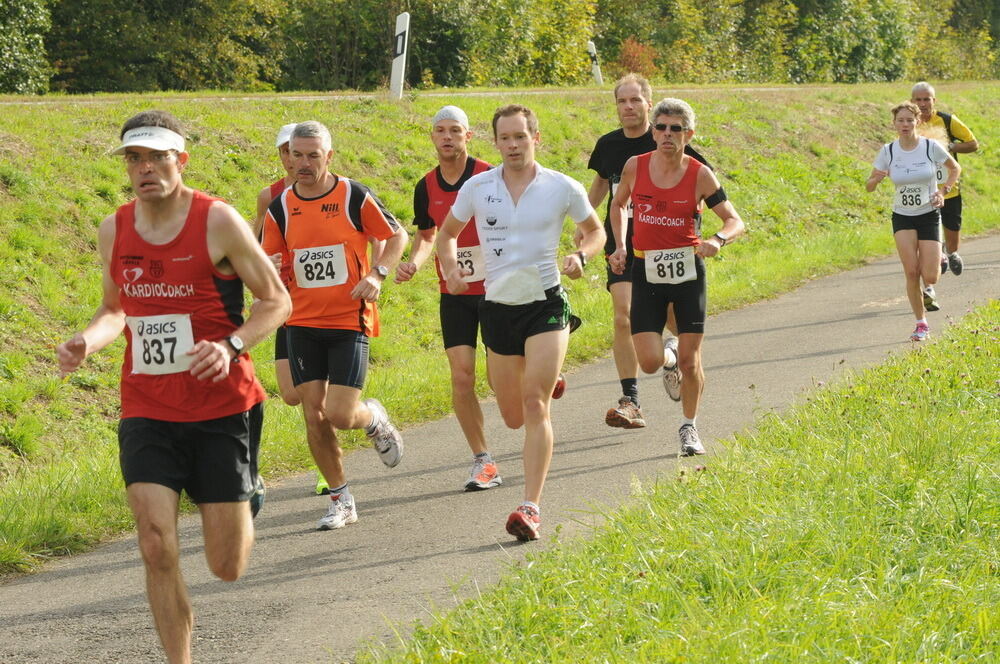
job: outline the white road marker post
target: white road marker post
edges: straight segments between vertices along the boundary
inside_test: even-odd
[[[592,74],[595,81],[596,85],[601,86],[603,85],[603,79],[597,55],[596,47],[593,41],[587,41],[587,49],[590,59],[592,67]]]
[[[401,99],[404,85],[409,35],[410,14],[406,11],[397,16],[396,20],[393,47],[393,55],[390,84],[390,99],[397,102]]]

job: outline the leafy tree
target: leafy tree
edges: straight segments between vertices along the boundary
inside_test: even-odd
[[[47,91],[50,73],[43,42],[43,36],[50,26],[50,14],[44,0],[0,0],[0,92],[27,94],[43,93]]]

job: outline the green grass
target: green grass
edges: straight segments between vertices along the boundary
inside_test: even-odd
[[[587,539],[562,542],[516,566],[495,589],[425,622],[399,651],[365,652],[359,662],[619,662],[660,664],[671,662],[995,662],[1000,652],[1000,409],[1000,301],[994,300],[951,329],[942,339],[818,391],[784,415],[767,415],[752,434],[736,436],[704,472],[689,464],[647,486],[634,486],[634,496]]]
[[[0,332],[0,496],[0,546],[10,553],[0,564],[0,572],[30,569],[46,552],[76,550],[128,524],[98,511],[65,517],[80,530],[35,531],[18,521],[59,477],[59,492],[101,496],[107,514],[118,515],[125,501],[114,460],[121,341],[91,359],[77,375],[59,383],[53,347],[87,322],[100,298],[96,232],[100,220],[128,198],[129,186],[120,160],[108,156],[123,118],[150,107],[167,108],[186,124],[191,155],[185,181],[230,201],[246,216],[253,215],[256,192],[277,177],[279,166],[272,146],[275,129],[288,121],[316,118],[328,123],[334,136],[334,170],[369,184],[412,231],[412,185],[434,163],[427,122],[440,105],[458,101],[474,121],[473,155],[496,161],[496,151],[487,140],[492,112],[499,104],[521,100],[539,112],[542,133],[541,164],[567,172],[588,186],[593,176],[585,165],[596,138],[616,125],[610,92],[548,90],[532,95],[501,89],[488,96],[460,98],[416,96],[394,105],[381,98],[208,95],[207,102],[191,95],[51,97],[53,103],[4,106],[0,129]],[[888,219],[889,189],[867,196],[862,185],[877,147],[889,138],[887,107],[904,95],[906,85],[785,87],[770,91],[698,88],[684,94],[699,115],[695,142],[714,163],[731,199],[748,223],[749,237],[729,247],[710,266],[710,310],[715,311],[741,306],[788,290],[813,277],[849,268],[892,251]],[[382,305],[384,337],[374,340],[367,393],[380,399],[403,425],[446,414],[450,407],[448,369],[439,341],[435,277],[429,264],[410,284],[387,287]],[[991,123],[1000,83],[942,84],[938,97],[971,126],[985,147],[980,154],[964,156],[965,230],[969,236],[1000,226],[1000,197],[989,176],[1000,169],[998,125]],[[607,353],[612,335],[610,301],[604,289],[603,264],[593,261],[584,279],[567,283],[573,305],[586,321],[573,338],[567,362],[575,365]],[[273,399],[267,405],[262,468],[269,476],[301,469],[308,464],[300,413]],[[254,350],[259,374],[270,392],[276,393],[270,341]],[[104,458],[95,471],[61,474],[52,468],[89,468],[95,454]],[[708,214],[705,231],[714,232],[718,222]],[[489,394],[480,370],[479,394]],[[358,436],[346,436],[348,446],[362,443]]]

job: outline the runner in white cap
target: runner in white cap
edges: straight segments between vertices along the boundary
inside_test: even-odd
[[[205,557],[211,572],[224,581],[236,581],[245,570],[255,534],[248,503],[255,490],[255,464],[264,395],[246,350],[267,336],[288,316],[292,306],[275,270],[239,214],[228,204],[185,186],[181,177],[188,160],[180,125],[171,114],[149,110],[128,120],[121,131],[122,145],[113,153],[121,154],[136,198],[102,221],[98,235],[98,249],[103,262],[103,298],[87,328],[56,348],[62,374],[74,372],[88,356],[110,344],[124,331],[127,342],[121,380],[120,462],[129,504],[136,521],[140,550],[145,566],[147,596],[162,646],[170,663],[190,663],[193,612],[179,564],[178,505],[182,490],[197,504],[202,519]],[[243,319],[245,283],[256,298],[249,318]]]
[[[468,287],[464,293],[454,294],[449,291],[440,263],[436,261],[440,293],[439,313],[444,347],[450,365],[453,409],[473,455],[472,466],[464,487],[467,491],[485,490],[500,485],[502,481],[495,461],[488,450],[484,430],[483,414],[475,391],[477,342],[480,332],[479,307],[485,292],[484,284],[485,270],[483,254],[475,224],[467,224],[457,239],[457,258],[470,273],[465,279]],[[402,283],[410,280],[431,254],[438,229],[444,221],[462,186],[473,176],[492,168],[488,163],[469,156],[466,144],[473,136],[466,113],[456,106],[448,105],[438,111],[432,121],[430,136],[436,152],[438,165],[417,182],[414,192],[414,223],[418,228],[408,260],[397,265],[395,282]]]

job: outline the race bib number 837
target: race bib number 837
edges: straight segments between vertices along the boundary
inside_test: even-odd
[[[137,317],[127,317],[126,321],[131,331],[132,374],[162,375],[182,372],[189,370],[192,358],[187,354],[194,346],[193,333],[189,314],[169,314],[164,315]]]

